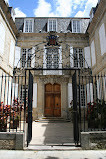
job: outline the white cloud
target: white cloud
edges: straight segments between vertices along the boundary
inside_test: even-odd
[[[15,17],[26,17],[26,14],[22,12],[19,8],[15,8],[14,11],[15,9]]]
[[[74,16],[77,17],[89,17],[89,15],[91,8],[96,6],[98,1],[99,0],[88,0],[86,3],[84,11],[78,11],[76,15]]]
[[[73,0],[75,1],[71,0],[55,0],[53,1],[55,6],[55,8],[54,6],[55,10],[52,10],[52,6],[51,3],[47,2],[45,1],[47,0],[38,0],[38,6],[35,10],[34,8],[34,15],[37,17],[51,17],[49,16],[53,17],[57,16],[58,17],[68,17],[72,15],[74,9],[75,11],[78,8],[83,8],[83,6],[85,6],[84,11],[78,11],[78,13],[74,16],[81,17],[88,17],[91,9],[93,7],[95,7],[98,1],[98,0]]]
[[[34,9],[34,15],[37,17],[42,17],[55,16],[54,13],[51,12],[52,8],[50,3],[49,3],[44,0],[39,0],[38,4],[38,8],[36,9]]]
[[[9,0],[4,0],[5,2],[9,4]]]

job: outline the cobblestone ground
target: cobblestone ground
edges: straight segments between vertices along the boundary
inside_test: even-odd
[[[106,151],[96,151],[92,150],[88,151],[79,151],[81,150],[77,151],[76,150],[72,151],[13,151],[1,150],[0,153],[0,159],[106,159]]]

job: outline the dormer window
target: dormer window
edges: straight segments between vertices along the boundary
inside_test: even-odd
[[[80,33],[81,31],[80,20],[73,20],[72,23],[72,32],[75,33]]]
[[[24,22],[24,32],[27,33],[32,33],[34,28],[34,19],[25,19]]]
[[[57,29],[57,23],[56,19],[49,19],[48,22],[48,32],[53,31],[55,31],[56,33]]]

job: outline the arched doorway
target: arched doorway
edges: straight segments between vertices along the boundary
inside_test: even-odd
[[[46,117],[61,117],[61,88],[60,84],[56,84],[56,83],[52,85],[53,84],[48,83],[50,84],[46,84],[45,87],[45,108],[44,113]]]

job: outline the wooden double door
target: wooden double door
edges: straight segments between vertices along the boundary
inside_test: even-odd
[[[50,84],[46,84],[45,87],[45,116],[48,117],[61,117],[61,86],[58,84],[53,84],[53,85],[49,83]]]

